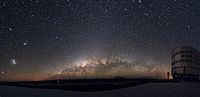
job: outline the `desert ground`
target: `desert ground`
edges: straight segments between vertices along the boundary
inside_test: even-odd
[[[131,87],[127,88],[112,90],[105,91],[89,92],[83,92],[71,91],[52,89],[40,89],[30,88],[11,86],[0,86],[0,97],[200,97],[200,83],[196,82],[182,82],[178,83],[149,83]]]

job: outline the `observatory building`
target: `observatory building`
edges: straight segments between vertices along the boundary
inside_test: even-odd
[[[191,47],[185,46],[178,46],[180,47],[175,47],[172,51],[172,58],[171,56],[172,65],[171,63],[172,71],[171,69],[172,73],[173,79],[190,80],[199,80],[200,78],[200,52],[196,49]]]

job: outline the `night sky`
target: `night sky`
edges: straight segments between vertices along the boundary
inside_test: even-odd
[[[70,79],[73,78],[99,78],[119,76],[132,77],[141,77],[166,78],[166,72],[170,72],[171,64],[170,58],[171,56],[171,51],[175,46],[186,45],[194,47],[200,50],[200,26],[200,0],[23,0],[0,0],[0,80],[12,81],[23,80],[36,80],[62,78]]]

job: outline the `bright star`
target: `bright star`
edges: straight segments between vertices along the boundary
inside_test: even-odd
[[[9,28],[10,31],[12,31],[12,28]]]
[[[25,46],[27,46],[27,45],[29,41],[26,41],[22,44]]]
[[[22,44],[25,46],[28,44],[25,42]]]

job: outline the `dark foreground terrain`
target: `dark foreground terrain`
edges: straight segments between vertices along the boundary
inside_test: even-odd
[[[62,90],[56,89],[44,89],[28,88],[24,87],[8,86],[0,86],[0,96],[3,97],[200,97],[200,83],[198,82],[152,82],[154,83],[150,83],[142,84],[130,87],[118,89],[103,91],[89,91],[85,92],[75,91]]]
[[[17,86],[33,88],[48,89],[58,89],[74,91],[100,91],[111,90],[116,89],[125,88],[138,85],[149,83],[162,82],[160,83],[170,82],[174,82],[176,81],[162,80],[144,79],[81,79],[77,80],[54,80],[42,81],[38,81],[20,82],[1,82],[0,84],[4,86]]]

